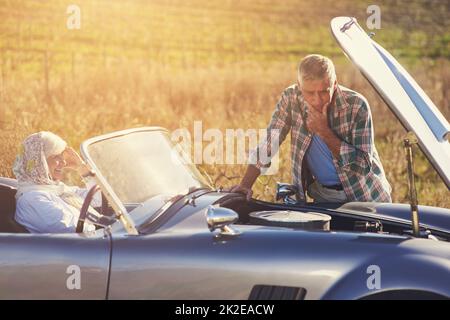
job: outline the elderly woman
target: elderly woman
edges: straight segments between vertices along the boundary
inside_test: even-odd
[[[28,136],[24,141],[14,164],[13,171],[18,181],[19,186],[16,196],[17,205],[14,219],[32,233],[66,233],[75,231],[83,201],[89,190],[95,183],[92,178],[90,169],[73,149],[68,147],[65,141],[58,136],[50,132],[42,131]],[[80,174],[86,184],[86,189],[65,185],[61,180],[65,169],[72,169]],[[94,225],[86,221],[84,225],[84,232],[96,230]],[[101,199],[94,197],[93,204],[98,206]],[[91,207],[88,211],[95,211]]]

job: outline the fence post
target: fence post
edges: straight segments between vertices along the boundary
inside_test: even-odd
[[[71,53],[71,71],[72,83],[74,83],[75,79],[75,53],[73,50]]]
[[[50,102],[49,80],[49,52],[47,48],[44,53],[44,67],[45,93],[45,98],[48,103]]]
[[[102,60],[103,68],[105,71],[108,67],[108,58],[106,52],[105,47],[103,44],[102,51]]]
[[[3,101],[4,91],[6,88],[6,68],[5,49],[3,48],[1,48],[1,75],[0,94],[0,101]]]

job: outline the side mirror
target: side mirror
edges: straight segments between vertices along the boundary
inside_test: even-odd
[[[237,230],[230,226],[232,224],[236,222],[239,218],[238,214],[233,210],[227,208],[219,207],[209,206],[206,210],[205,214],[208,228],[212,232],[217,229],[221,229],[220,235],[231,236],[239,235],[241,232]]]
[[[278,201],[282,199],[283,199],[284,204],[296,204],[296,200],[291,198],[291,196],[295,196],[298,192],[298,187],[294,185],[290,184],[277,182],[276,193],[276,200]]]

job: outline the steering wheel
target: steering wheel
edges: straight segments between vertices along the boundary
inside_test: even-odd
[[[97,192],[102,189],[96,184],[88,191],[88,192],[85,198],[82,206],[80,210],[80,213],[76,229],[76,233],[81,233],[83,232],[84,224],[87,214],[89,206],[92,201],[95,194]],[[103,208],[103,196],[102,198],[102,210]]]

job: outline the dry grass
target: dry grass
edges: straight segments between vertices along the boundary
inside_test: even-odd
[[[265,70],[255,65],[233,65],[223,69],[215,68],[182,70],[154,66],[150,70],[138,65],[127,65],[121,68],[90,73],[72,83],[62,78],[53,85],[51,103],[46,103],[40,83],[30,82],[25,88],[22,82],[10,83],[3,100],[2,117],[1,153],[0,176],[12,176],[11,167],[19,143],[27,135],[38,130],[50,130],[64,137],[72,146],[77,146],[86,138],[115,130],[146,125],[162,126],[172,130],[183,126],[192,133],[194,120],[203,120],[203,129],[216,128],[223,130],[227,128],[265,128],[282,89],[295,80],[295,64],[281,64]],[[404,131],[366,82],[347,62],[338,66],[341,83],[365,94],[371,102],[374,117],[377,146],[390,182],[394,188],[394,201],[406,202],[406,182],[404,154],[401,145]],[[446,188],[420,153],[415,161],[420,203],[450,207]],[[274,181],[290,181],[289,147],[286,142],[281,149],[281,165],[279,174],[269,178],[263,177],[258,180],[256,192],[261,198],[272,199]],[[238,182],[238,178],[230,179],[226,178],[241,176],[245,166],[214,166],[205,165],[201,168],[206,171],[216,185],[228,185]],[[437,105],[446,105],[445,114],[449,116],[448,97],[443,96],[441,78],[436,77],[426,81],[428,75],[419,70],[413,73],[418,75]],[[448,69],[446,61],[437,71],[427,70],[431,74]]]
[[[53,54],[50,67],[49,97],[47,96],[42,63],[33,53],[19,54],[9,51],[5,53],[0,101],[0,176],[12,176],[11,167],[19,144],[28,134],[41,130],[49,130],[61,135],[75,148],[86,138],[116,130],[146,125],[167,127],[170,131],[183,126],[192,131],[194,120],[203,120],[203,130],[210,128],[265,128],[282,89],[295,81],[296,62],[302,57],[304,50],[330,53],[336,62],[339,82],[364,94],[370,101],[374,118],[377,147],[389,180],[394,188],[393,199],[397,202],[406,202],[407,186],[402,138],[405,132],[369,85],[340,53],[326,29],[308,25],[300,32],[312,41],[301,41],[288,30],[307,23],[301,19],[282,19],[297,2],[292,1],[274,8],[275,14],[270,15],[271,7],[268,1],[252,2],[250,19],[235,25],[237,20],[245,16],[247,2],[243,1],[235,16],[230,4],[222,13],[213,5],[197,11],[188,6],[183,13],[184,25],[178,21],[175,6],[161,14],[155,23],[174,25],[180,30],[184,27],[191,38],[173,50],[173,41],[164,42],[165,32],[159,39],[155,33],[149,41],[158,42],[157,51],[147,52],[152,59],[133,58],[134,50],[119,42],[133,37],[140,41],[139,34],[145,33],[138,19],[130,22],[137,34],[120,34],[114,48],[105,45],[117,30],[106,26],[93,39],[102,39],[99,44],[68,38],[51,23],[47,29],[30,29],[31,33],[58,34],[63,38],[50,41],[50,47],[60,49],[66,45],[76,49],[75,44],[80,44],[79,50],[109,52],[118,57],[123,52],[124,59],[87,57],[73,69],[66,55]],[[448,58],[428,60],[407,57],[407,49],[399,50],[407,67],[448,119],[450,115],[450,71]],[[420,204],[450,207],[447,189],[422,155],[416,151],[416,173]],[[290,181],[289,147],[286,142],[281,149],[281,170],[276,176],[259,178],[254,191],[258,197],[273,201],[274,181]],[[200,168],[210,177],[214,184],[226,186],[237,183],[244,170],[244,166],[204,165]],[[6,36],[0,38],[4,47],[11,46],[17,40],[22,48],[43,47],[30,40],[43,39],[36,34],[27,39],[22,33],[20,41]],[[208,9],[221,21],[221,32],[215,33],[209,28]],[[189,27],[189,16],[195,16],[194,23],[205,25],[202,39],[195,39],[197,25]],[[197,43],[205,49],[199,52],[189,49]],[[50,11],[63,6],[64,2],[56,1]],[[260,28],[254,27],[257,18],[265,22]],[[227,39],[231,39],[234,51],[229,52]],[[115,3],[113,13],[117,14],[122,7]],[[103,1],[104,9],[103,18],[108,17],[108,9]],[[9,7],[0,8],[0,15],[13,8]],[[33,20],[26,19],[23,25],[33,25]],[[120,22],[126,25],[127,17],[125,13]],[[324,43],[313,39],[318,37],[326,39]],[[140,14],[139,9],[134,7],[133,14]],[[3,32],[10,27],[0,24]],[[271,33],[271,26],[280,32]],[[240,26],[246,32],[239,35]],[[156,0],[154,6],[163,6]],[[259,15],[254,8],[261,8]],[[205,36],[213,37],[206,42]],[[272,44],[268,51],[263,48]],[[278,44],[274,49],[272,40]],[[292,46],[300,41],[299,47]]]

